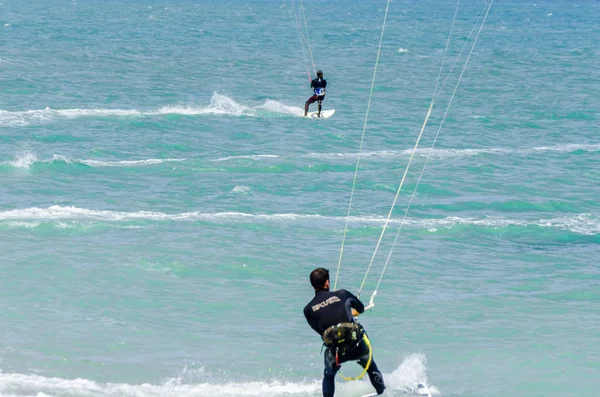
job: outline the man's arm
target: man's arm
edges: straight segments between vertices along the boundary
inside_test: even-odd
[[[308,306],[304,308],[304,314],[307,321],[311,328],[316,332],[320,334],[320,333],[317,327],[317,323],[316,323],[315,319],[310,316],[310,309]]]
[[[347,298],[347,300],[350,304],[351,309],[352,307],[352,315],[355,317],[364,312],[364,304],[354,295],[350,292],[346,290]]]
[[[369,304],[365,307],[364,308],[363,313],[365,309],[366,310],[372,309],[375,305],[374,303],[374,299],[377,293],[377,291],[374,291],[370,299],[370,300]],[[353,309],[352,308],[352,313],[355,318],[357,316],[361,313],[359,313]]]

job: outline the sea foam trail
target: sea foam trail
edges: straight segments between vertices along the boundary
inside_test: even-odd
[[[420,149],[416,152],[418,156],[429,156],[439,159],[458,157],[468,157],[486,154],[515,155],[529,155],[535,153],[552,152],[556,153],[595,152],[600,152],[600,144],[565,144],[556,146],[537,147],[515,150],[503,148],[475,149]],[[92,159],[72,159],[64,155],[56,154],[50,159],[41,160],[33,153],[26,151],[16,156],[14,160],[0,162],[0,166],[28,169],[36,164],[49,163],[55,163],[82,164],[93,167],[132,167],[153,165],[170,162],[182,162],[187,160],[183,158],[149,159],[113,161]],[[358,157],[358,153],[311,153],[303,155],[299,155],[255,154],[229,156],[210,160],[214,162],[223,162],[241,160],[250,160],[255,161],[294,158],[300,158],[330,160],[344,160],[349,159],[354,160]],[[366,160],[372,158],[393,160],[410,156],[412,149],[396,151],[373,151],[363,152],[361,156]]]
[[[519,149],[503,148],[483,148],[479,149],[467,148],[463,149],[441,148],[437,149],[425,148],[417,149],[416,156],[437,158],[466,157],[476,156],[488,154],[525,156],[538,153],[550,152],[561,153],[588,152],[600,152],[600,144],[564,144],[555,146],[545,146]],[[386,158],[391,159],[410,156],[413,149],[406,149],[404,150],[394,150],[368,151],[361,153],[361,158]],[[323,159],[358,158],[359,154],[355,152],[353,153],[311,153],[301,156],[306,158]]]
[[[42,124],[64,119],[69,119],[89,117],[103,118],[114,117],[120,118],[129,117],[144,117],[166,115],[199,116],[206,115],[213,115],[267,117],[274,115],[285,115],[302,116],[303,112],[301,108],[287,105],[273,100],[266,100],[262,105],[245,105],[238,102],[226,95],[214,92],[208,106],[188,105],[177,105],[165,106],[156,110],[144,111],[136,109],[85,109],[81,108],[69,109],[53,109],[49,107],[43,109],[15,111],[0,110],[0,127],[17,127],[35,124]]]
[[[292,115],[297,116],[303,116],[303,109],[299,107],[291,106],[280,103],[276,101],[268,100],[263,104],[257,108],[262,109],[270,112],[277,113]]]
[[[214,382],[184,383],[183,378],[173,378],[161,384],[153,384],[101,383],[86,379],[64,379],[25,374],[0,373],[0,396],[28,396],[81,397],[85,396],[106,397],[188,397],[207,396],[228,397],[299,396],[318,396],[322,388],[320,380],[300,382],[287,382],[278,380],[241,382]],[[426,370],[424,356],[415,354],[407,357],[401,365],[390,374],[385,374],[388,390],[392,393],[396,391],[417,395],[418,384],[425,385],[433,396],[440,393],[435,386],[427,385]],[[360,382],[348,383],[338,382],[336,395],[342,397],[356,397],[373,391],[371,386],[364,380]]]
[[[84,117],[123,117],[140,116],[144,113],[134,109],[127,110],[123,109],[52,109],[48,107],[44,109],[17,111],[12,111],[0,110],[0,127],[17,127],[35,124],[44,124],[59,119],[68,119]]]
[[[247,222],[296,222],[325,227],[329,223],[343,224],[346,218],[341,216],[329,216],[314,214],[299,214],[293,213],[271,214],[253,214],[238,212],[228,212],[206,213],[195,211],[169,214],[161,212],[145,211],[132,212],[103,210],[95,210],[70,206],[51,206],[47,208],[35,207],[5,211],[0,211],[0,221],[17,221],[21,222],[36,221],[89,220],[105,222],[166,221],[197,221],[242,223]],[[450,217],[427,219],[407,218],[404,222],[399,218],[390,220],[390,225],[402,225],[409,228],[423,228],[433,231],[440,229],[447,229],[458,226],[472,226],[486,228],[498,228],[515,226],[520,227],[534,226],[561,230],[565,230],[584,235],[593,235],[600,234],[600,216],[592,214],[580,214],[553,218],[535,219],[511,219],[496,217],[481,218],[467,217]],[[364,215],[362,216],[349,216],[348,221],[354,225],[384,225],[385,217]]]
[[[435,149],[427,148],[417,149],[416,155],[422,157],[430,157],[438,159],[468,157],[483,155],[488,154],[525,156],[538,153],[551,152],[557,153],[594,152],[600,152],[600,144],[565,144],[554,146],[525,148],[521,149],[499,148],[489,148],[475,149],[471,148],[459,149],[445,148]],[[270,154],[256,154],[229,156],[211,160],[212,161],[228,161],[242,159],[248,159],[256,161],[266,159],[283,158],[287,157],[292,158],[296,157],[308,159],[335,160],[342,160],[347,159],[356,160],[359,155],[356,151],[351,153],[310,153],[302,155],[289,156]],[[366,151],[361,154],[361,158],[368,160],[372,158],[383,159],[389,159],[406,158],[411,155],[413,149],[407,149],[403,150],[392,150]]]
[[[15,160],[10,161],[0,162],[0,166],[10,166],[16,168],[30,169],[31,165],[39,161],[37,157],[32,153],[28,152],[24,152],[16,157]]]
[[[11,161],[6,161],[0,162],[0,166],[7,166],[17,168],[28,169],[37,164],[58,164],[62,163],[67,164],[83,164],[92,167],[133,167],[154,165],[171,162],[181,162],[187,160],[179,158],[155,159],[127,160],[115,161],[111,161],[88,159],[72,159],[66,156],[58,154],[54,154],[52,158],[41,160],[34,154],[30,152],[24,152],[24,153],[17,155],[15,159]]]
[[[92,159],[84,160],[75,160],[78,162],[89,166],[96,167],[129,167],[142,166],[153,165],[171,162],[182,162],[187,159],[171,158],[167,159],[154,159],[132,160],[112,161],[90,160]]]
[[[440,159],[475,156],[485,154],[514,155],[529,155],[535,153],[552,152],[557,153],[600,152],[600,144],[566,144],[556,146],[538,147],[516,150],[501,148],[477,149],[417,149],[417,155],[422,157],[429,156]],[[34,153],[27,151],[16,156],[14,160],[0,161],[0,167],[8,167],[28,169],[37,164],[55,163],[82,164],[92,167],[133,167],[153,165],[172,162],[185,162],[186,158],[147,159],[114,161],[93,159],[72,159],[64,155],[56,154],[50,159],[39,159]],[[358,153],[310,153],[303,155],[254,154],[228,156],[210,160],[212,162],[222,162],[242,160],[262,161],[267,160],[276,160],[300,158],[304,159],[333,160],[337,161],[354,160],[358,157]],[[361,156],[364,160],[373,159],[388,159],[393,160],[410,156],[412,149],[396,151],[373,151],[363,152]]]
[[[247,155],[231,156],[215,159],[210,161],[218,162],[219,161],[225,161],[243,159],[249,159],[257,161],[257,160],[268,159],[278,158],[281,156],[275,155],[264,154],[261,154],[257,155]]]

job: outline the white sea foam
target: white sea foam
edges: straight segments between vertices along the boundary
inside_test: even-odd
[[[247,159],[258,160],[272,158],[277,158],[280,156],[276,155],[272,155],[265,154],[261,155],[248,155],[230,156],[211,160],[216,162],[219,161],[224,161],[240,159]]]
[[[46,109],[52,113],[69,118],[76,118],[89,116],[93,117],[122,116],[120,117],[131,116],[139,116],[144,113],[134,109],[129,110],[123,109],[75,109],[53,110],[48,108]]]
[[[294,213],[272,214],[253,214],[238,212],[228,212],[204,213],[197,211],[169,214],[160,212],[146,211],[131,212],[104,210],[94,210],[69,206],[51,206],[47,208],[34,207],[0,212],[0,221],[33,221],[92,220],[106,222],[127,222],[143,220],[148,221],[191,221],[200,220],[214,222],[305,222],[314,226],[325,225],[332,223],[341,224],[345,221],[345,217],[327,216],[316,214],[298,214]],[[533,226],[565,230],[584,235],[594,235],[600,233],[600,216],[592,214],[580,214],[554,218],[532,219],[511,219],[496,217],[483,218],[455,217],[449,217],[430,219],[407,218],[404,222],[399,218],[390,220],[390,225],[401,225],[412,228],[423,228],[433,231],[442,228],[446,229],[462,225],[495,228],[514,226],[524,227]],[[384,225],[385,217],[364,215],[348,217],[348,221],[355,225]]]
[[[155,159],[127,160],[115,161],[109,161],[89,159],[72,159],[67,156],[58,154],[54,154],[51,159],[40,160],[36,155],[30,152],[24,152],[18,155],[11,161],[0,162],[0,166],[11,166],[17,168],[29,169],[33,164],[52,163],[61,162],[69,164],[84,164],[93,167],[132,167],[153,165],[171,162],[181,162],[186,160],[179,158]]]
[[[527,153],[546,152],[550,152],[569,153],[577,151],[592,152],[600,151],[600,144],[562,144],[564,145],[548,146],[544,146],[531,148],[526,150]]]
[[[432,149],[428,148],[418,149],[416,153],[419,157],[429,156],[437,159],[471,157],[485,154],[506,155],[528,155],[549,152],[557,153],[594,152],[600,151],[600,144],[564,144],[553,146],[544,146],[520,149],[496,148],[472,149]],[[95,159],[72,159],[67,156],[56,154],[50,159],[41,160],[33,153],[26,151],[20,154],[13,160],[0,162],[0,166],[11,166],[17,168],[29,169],[33,164],[40,163],[63,162],[70,164],[83,164],[93,167],[133,167],[154,165],[171,162],[182,162],[187,160],[183,158],[149,159],[111,161]],[[367,151],[362,153],[362,159],[374,158],[391,160],[409,157],[413,149],[397,150]],[[213,162],[221,162],[244,159],[257,161],[282,158],[282,156],[274,154],[250,154],[223,157],[211,160]],[[349,159],[355,160],[359,153],[310,153],[298,157],[303,158],[328,160]]]
[[[263,109],[271,112],[284,114],[288,114],[296,116],[303,116],[304,112],[302,108],[296,106],[292,106],[286,105],[276,101],[268,100],[262,105],[258,109]]]
[[[40,226],[40,222],[30,222],[18,221],[14,221],[12,222],[8,222],[7,221],[6,226],[16,228],[21,228],[34,229]]]
[[[424,354],[411,354],[405,359],[399,367],[390,374],[386,376],[386,381],[395,388],[408,393],[423,395],[436,395],[440,394],[439,390],[434,386],[428,384],[427,375],[426,358]]]
[[[250,187],[246,186],[235,186],[232,190],[232,192],[237,193],[246,193],[250,191]]]
[[[85,164],[89,166],[96,167],[126,167],[143,166],[160,164],[168,162],[180,162],[185,161],[185,159],[173,158],[166,159],[153,159],[133,160],[111,161],[105,161],[86,159],[88,160],[76,160],[80,163]]]
[[[524,156],[546,152],[563,153],[572,153],[577,151],[590,152],[600,151],[600,144],[564,144],[553,146],[544,146],[520,149],[504,148],[481,148],[477,149],[471,148],[460,149],[446,148],[435,149],[427,148],[417,149],[416,154],[419,157],[428,157],[438,159],[469,157],[479,156],[487,154]],[[390,159],[390,160],[409,157],[412,153],[412,149],[405,149],[403,150],[390,150],[368,151],[362,152],[361,157],[363,159],[375,158],[378,159]],[[347,159],[356,160],[359,156],[358,152],[348,152],[346,153],[310,153],[298,156],[301,158],[330,160]],[[229,156],[215,159],[210,161],[227,161],[241,159],[247,159],[256,160],[280,158],[284,156],[269,154],[250,154],[246,155]]]
[[[175,105],[165,106],[156,110],[143,111],[135,109],[83,109],[79,108],[69,109],[53,109],[49,107],[42,109],[15,111],[0,110],[0,127],[13,127],[52,122],[56,120],[89,117],[142,117],[162,115],[181,115],[188,116],[211,115],[246,116],[256,116],[265,112],[288,115],[302,116],[303,110],[299,107],[291,106],[272,100],[266,100],[264,104],[258,105],[245,105],[238,102],[226,95],[214,92],[207,106],[195,105]]]
[[[249,107],[238,103],[229,96],[217,93],[213,93],[213,95],[208,106],[204,107],[200,106],[171,106],[163,107],[157,111],[145,113],[151,115],[171,114],[190,115],[219,114],[236,116],[247,115],[253,115],[252,109]]]
[[[72,379],[52,378],[35,375],[9,374],[0,374],[0,395],[29,396],[37,396],[43,393],[57,397],[72,397],[85,396],[108,397],[116,396],[123,397],[159,397],[216,396],[228,397],[245,396],[279,396],[283,394],[298,395],[312,395],[319,387],[316,383],[310,384],[260,381],[239,383],[231,382],[219,384],[215,383],[181,384],[176,381],[172,381],[161,384],[151,384],[101,383],[85,379]]]
[[[28,396],[81,397],[85,396],[104,397],[177,397],[207,396],[228,397],[296,396],[301,397],[319,395],[321,388],[321,380],[290,382],[277,380],[240,382],[214,382],[186,383],[180,378],[174,378],[160,384],[151,384],[103,383],[81,378],[68,379],[26,374],[0,373],[0,396]],[[427,386],[426,370],[423,355],[411,355],[395,370],[390,374],[384,374],[389,391],[395,390],[416,394],[418,383]],[[354,383],[338,383],[335,394],[341,397],[353,397],[373,391],[367,380]],[[439,393],[434,386],[428,386],[433,395]]]
[[[480,155],[486,153],[498,153],[509,152],[509,150],[503,149],[446,149],[437,149],[424,148],[416,150],[416,155],[422,157],[428,156],[435,158],[463,157]],[[407,157],[411,155],[413,149],[407,149],[403,150],[397,151],[392,150],[376,151],[366,151],[361,154],[361,158],[388,158],[390,159]],[[310,153],[302,157],[311,158],[331,159],[340,158],[358,158],[359,153]]]
[[[54,154],[51,160],[43,160],[43,162],[63,162],[68,164],[72,164],[73,162],[71,159],[66,156],[58,154]]]
[[[83,117],[103,117],[116,116],[120,117],[127,116],[139,116],[144,114],[138,110],[112,109],[52,109],[48,107],[44,109],[19,111],[12,111],[0,110],[0,126],[14,127],[35,124],[46,123],[57,119],[64,118],[69,119]]]
[[[101,210],[93,210],[75,207],[57,206],[51,206],[45,209],[35,207],[19,210],[4,211],[0,212],[0,220],[53,220],[76,219],[88,219],[104,221],[113,221],[150,220],[181,220],[197,218],[198,214],[197,212],[175,214],[166,214],[159,212],[144,211],[134,212],[113,211]]]
[[[437,149],[425,148],[417,149],[416,155],[422,157],[442,158],[461,157],[468,157],[486,154],[507,155],[521,155],[521,156],[545,152],[570,153],[578,151],[591,152],[600,151],[600,144],[565,144],[553,146],[544,146],[529,148],[514,149],[510,148],[486,148],[474,149],[470,148],[462,149],[443,148]],[[392,159],[410,156],[412,149],[399,150],[366,151],[361,154],[362,159],[371,157]],[[301,156],[308,158],[326,159],[347,158],[357,159],[359,153],[355,152],[353,153],[311,153]]]
[[[16,157],[13,161],[0,162],[0,165],[8,165],[17,168],[29,169],[31,165],[38,161],[38,158],[32,153],[27,151],[22,153]]]

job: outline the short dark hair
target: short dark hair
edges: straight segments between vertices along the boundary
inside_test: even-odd
[[[325,288],[325,284],[329,279],[329,271],[324,268],[316,268],[311,272],[310,276],[310,280],[311,284],[315,290],[317,290]]]

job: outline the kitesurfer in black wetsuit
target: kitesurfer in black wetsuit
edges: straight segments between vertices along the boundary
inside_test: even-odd
[[[326,92],[326,87],[327,83],[325,79],[323,79],[323,73],[320,69],[317,72],[317,77],[311,81],[311,87],[313,90],[313,95],[306,101],[305,106],[305,112],[304,116],[307,116],[310,104],[318,100],[318,110],[317,117],[321,116],[322,105],[322,101],[324,100]]]
[[[317,268],[310,273],[310,280],[315,292],[315,296],[304,309],[304,314],[311,328],[321,335],[327,347],[324,360],[325,366],[322,388],[324,397],[333,397],[335,389],[335,376],[341,367],[342,363],[349,361],[357,361],[364,369],[368,362],[370,349],[363,337],[364,329],[353,318],[364,312],[365,308],[362,302],[355,296],[347,290],[330,291],[329,273],[327,269]],[[371,383],[379,395],[384,392],[385,387],[382,375],[373,359],[367,369]],[[336,345],[332,347],[330,337],[334,328],[337,333],[341,326],[353,330],[345,340],[338,340]]]

